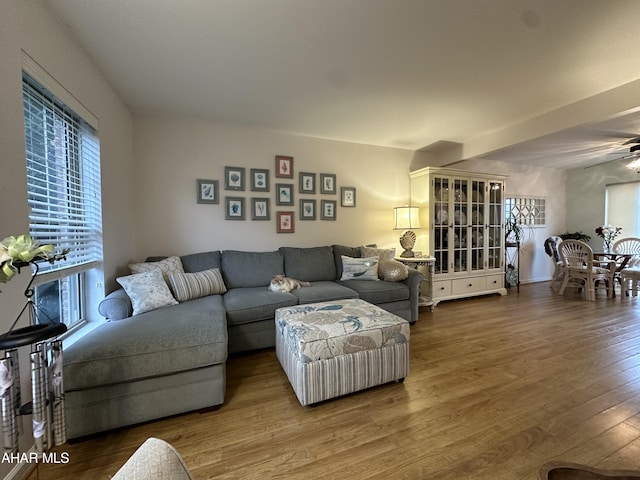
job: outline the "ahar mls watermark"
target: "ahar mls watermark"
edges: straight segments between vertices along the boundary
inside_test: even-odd
[[[2,456],[0,463],[27,463],[31,464],[35,463],[52,464],[68,464],[70,461],[70,454],[67,452],[43,452],[41,453],[35,452],[13,453],[5,452]]]

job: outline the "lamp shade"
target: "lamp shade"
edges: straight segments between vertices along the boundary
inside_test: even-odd
[[[395,207],[394,210],[395,218],[394,229],[398,230],[417,229],[421,228],[419,220],[419,207],[413,206],[405,206],[403,207]]]

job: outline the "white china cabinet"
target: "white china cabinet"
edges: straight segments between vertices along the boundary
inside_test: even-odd
[[[435,258],[433,282],[433,304],[443,300],[493,293],[507,294],[504,285],[504,181],[505,177],[434,167],[428,167],[410,173],[412,205],[421,207],[421,222],[423,229],[416,232],[418,236],[415,250],[422,250]]]

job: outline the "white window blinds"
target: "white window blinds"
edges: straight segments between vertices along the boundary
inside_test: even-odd
[[[39,265],[41,273],[57,272],[64,271],[65,275],[95,267],[102,259],[102,235],[99,139],[95,130],[32,78],[24,72],[23,77],[23,97],[24,105],[28,199],[30,208],[30,235],[41,244],[53,244],[58,252],[69,248],[67,260],[51,264],[44,262]]]
[[[619,238],[634,236],[640,236],[640,182],[627,182],[629,183],[612,184],[606,185],[606,213],[605,224],[609,224],[618,227],[622,227],[622,231]]]

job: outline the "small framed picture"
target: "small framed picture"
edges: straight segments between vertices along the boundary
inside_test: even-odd
[[[294,206],[293,191],[293,184],[276,184],[276,205],[283,206]]]
[[[316,220],[316,199],[300,199],[300,220]]]
[[[275,158],[276,160],[276,177],[283,178],[293,178],[293,157],[277,155]]]
[[[341,187],[341,207],[356,207],[356,191],[355,187]]]
[[[334,200],[321,200],[321,220],[336,220],[336,208],[337,202]]]
[[[270,220],[270,198],[251,198],[251,216],[252,220]]]
[[[251,183],[250,187],[251,191],[262,192],[269,192],[269,169],[250,169]]]
[[[245,191],[245,168],[241,167],[225,167],[225,190]]]
[[[294,212],[277,212],[277,233],[294,233]]]
[[[322,194],[336,194],[336,174],[320,174],[321,189],[320,189]]]
[[[245,220],[245,214],[244,210],[245,204],[245,199],[241,197],[225,197],[225,220]]]
[[[307,172],[299,172],[299,193],[304,194],[316,194],[316,174]]]
[[[219,204],[219,184],[218,180],[197,179],[197,203],[202,204]]]

